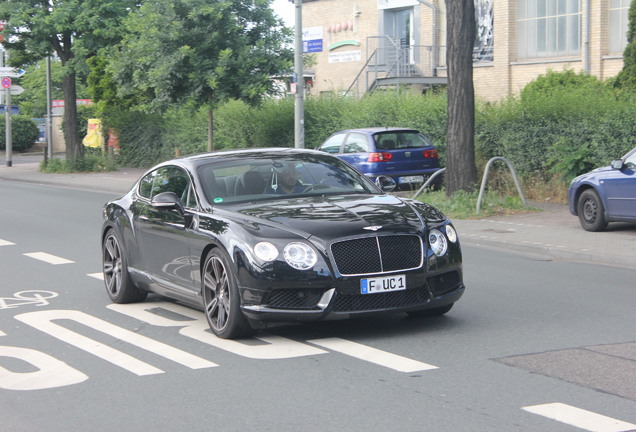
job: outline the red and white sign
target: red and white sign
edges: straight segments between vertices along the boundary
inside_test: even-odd
[[[1,83],[2,87],[6,89],[11,87],[12,83],[11,78],[7,77],[3,77],[1,81]]]

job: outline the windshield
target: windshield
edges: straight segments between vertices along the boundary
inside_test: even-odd
[[[207,200],[215,205],[240,202],[281,199],[286,196],[293,197],[320,195],[357,194],[379,193],[372,183],[339,159],[326,155],[275,155],[258,153],[237,158],[218,160],[199,167],[198,172]]]

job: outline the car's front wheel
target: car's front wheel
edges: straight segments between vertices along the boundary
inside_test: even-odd
[[[202,279],[202,293],[205,314],[209,325],[213,333],[219,337],[227,339],[233,339],[247,336],[253,332],[248,320],[240,310],[240,298],[236,278],[230,266],[227,254],[217,248],[209,253],[204,263]]]
[[[597,192],[591,188],[582,193],[579,199],[577,208],[580,224],[585,230],[595,232],[604,230],[607,225],[607,221],[605,217],[603,204]]]
[[[130,303],[143,301],[147,296],[147,292],[136,287],[133,282],[128,272],[125,256],[119,236],[114,229],[110,229],[104,237],[102,250],[103,256],[103,273],[106,289],[109,296],[114,303]]]

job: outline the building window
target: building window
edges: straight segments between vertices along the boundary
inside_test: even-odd
[[[574,56],[579,55],[581,39],[581,19],[580,0],[517,0],[518,22],[518,47],[518,58],[523,59]]]
[[[630,4],[630,0],[610,0],[609,13],[609,53],[622,53],[625,49],[627,42],[628,18],[628,12]]]
[[[476,36],[473,54],[473,61],[476,63],[493,61],[494,29],[493,0],[475,0]]]

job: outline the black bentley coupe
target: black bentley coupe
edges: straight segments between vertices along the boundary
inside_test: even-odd
[[[304,321],[400,312],[416,315],[439,315],[447,313],[464,292],[461,251],[457,233],[446,216],[430,205],[388,194],[395,185],[390,177],[379,178],[375,184],[343,161],[324,152],[286,148],[227,151],[188,157],[161,163],[144,174],[127,194],[106,204],[101,235],[104,280],[108,294],[114,303],[142,302],[150,291],[203,309],[212,331],[221,338],[237,338],[247,336],[268,321]]]

